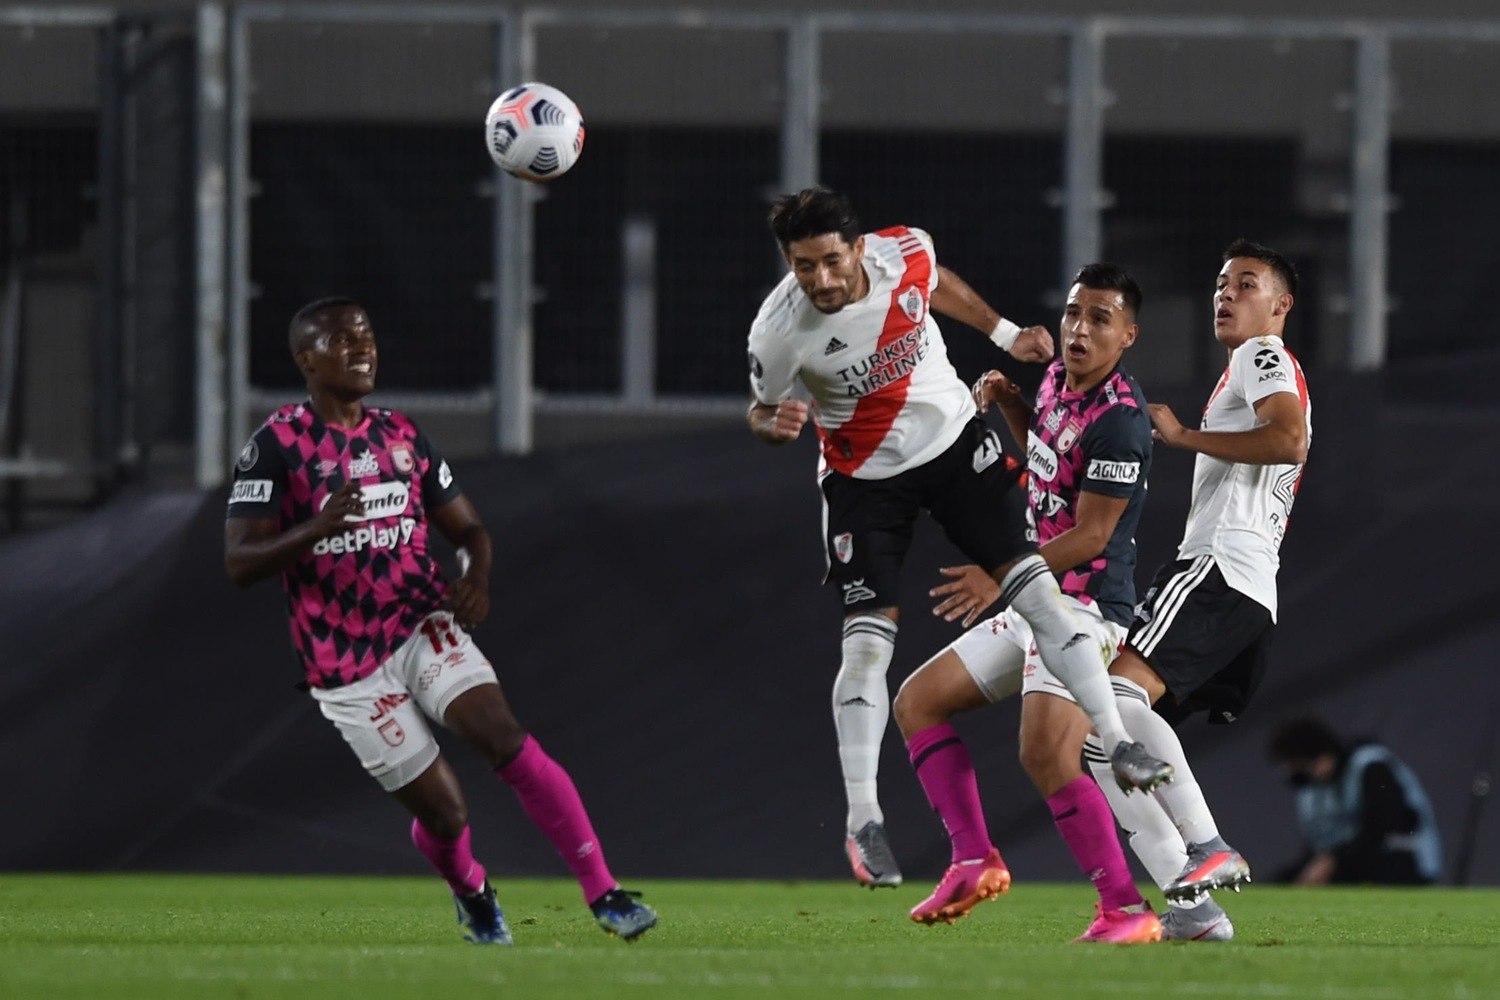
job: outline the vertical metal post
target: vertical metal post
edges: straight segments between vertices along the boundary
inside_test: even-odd
[[[820,88],[819,31],[816,19],[806,15],[787,27],[784,46],[784,96],[781,135],[781,186],[784,192],[793,192],[817,184],[819,179]]]
[[[5,215],[0,213],[0,236],[10,264],[0,294],[0,456],[11,457],[19,454],[25,431],[25,409],[24,388],[21,372],[25,362],[22,325],[24,313],[24,269],[27,258],[28,209],[29,197],[23,184],[12,185]],[[20,528],[24,516],[26,480],[19,476],[5,477],[0,507],[4,512],[4,531],[13,532]]]
[[[656,224],[653,218],[642,216],[632,216],[625,219],[622,229],[622,289],[621,333],[622,347],[622,396],[631,404],[649,405],[655,398],[656,354]]]
[[[230,10],[227,42],[229,87],[228,94],[227,177],[228,227],[227,258],[227,434],[230,449],[238,449],[249,437],[248,399],[250,382],[250,256],[249,252],[251,181],[249,170],[251,101],[252,88],[247,17],[238,5]]]
[[[533,351],[532,298],[533,208],[528,185],[496,168],[492,171],[495,194],[493,202],[493,333],[494,439],[501,454],[526,455],[533,450]],[[496,21],[494,28],[496,93],[531,79],[535,65],[534,29],[523,13],[507,21]]]
[[[221,483],[227,474],[224,383],[225,361],[225,292],[224,285],[226,164],[226,17],[223,3],[207,0],[198,6],[196,35],[197,57],[195,155],[196,218],[195,223],[196,265],[196,405],[195,478],[199,488],[211,488]]]
[[[98,266],[100,276],[94,352],[93,431],[93,480],[97,499],[105,498],[114,483],[126,430],[122,427],[126,387],[122,386],[125,286],[124,189],[124,121],[128,99],[125,94],[126,50],[133,32],[117,22],[99,30],[99,140],[97,162],[98,220],[100,235]]]
[[[1391,95],[1390,40],[1386,32],[1371,28],[1362,33],[1355,44],[1350,239],[1349,253],[1351,310],[1350,323],[1350,369],[1357,371],[1378,370],[1384,363],[1387,343],[1388,185]]]
[[[1102,250],[1101,212],[1105,202],[1103,187],[1104,106],[1106,101],[1104,86],[1104,63],[1105,31],[1099,22],[1091,20],[1080,24],[1070,36],[1068,66],[1068,99],[1064,159],[1063,245],[1058,288],[1066,289],[1070,277],[1082,264],[1100,259]]]

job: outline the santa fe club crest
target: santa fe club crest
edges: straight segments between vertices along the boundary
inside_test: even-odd
[[[1066,452],[1077,440],[1083,426],[1081,421],[1075,418],[1066,426],[1056,440],[1057,451],[1061,453]]]
[[[407,445],[402,443],[391,446],[389,454],[394,468],[400,474],[409,474],[415,469],[415,461],[411,448]]]

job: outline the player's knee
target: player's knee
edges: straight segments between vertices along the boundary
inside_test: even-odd
[[[458,701],[449,711],[444,721],[461,736],[467,744],[493,768],[509,763],[521,750],[528,734],[511,711],[503,696],[496,690],[483,690],[472,699]]]
[[[426,831],[433,836],[442,840],[451,841],[459,837],[468,823],[467,804],[461,796],[452,796],[426,805],[417,812],[417,820]]]
[[[915,732],[926,727],[921,725],[922,707],[919,696],[913,694],[910,683],[901,685],[892,703],[892,713],[903,736],[908,738]]]
[[[528,735],[526,731],[515,718],[507,713],[502,717],[492,719],[489,725],[480,733],[471,735],[471,742],[492,769],[508,765],[522,750]]]
[[[1066,753],[1063,744],[1053,733],[1025,733],[1020,741],[1019,758],[1021,765],[1036,786],[1041,789],[1053,789],[1067,783],[1079,770],[1078,755],[1075,750],[1071,755]]]
[[[899,689],[892,703],[892,713],[903,736],[907,738],[922,730],[947,721],[950,714],[937,696],[938,692],[931,687],[919,673],[909,678]]]
[[[1035,781],[1038,776],[1038,772],[1046,767],[1047,763],[1051,760],[1051,756],[1037,740],[1025,737],[1019,741],[1018,756],[1019,762],[1026,773]]]

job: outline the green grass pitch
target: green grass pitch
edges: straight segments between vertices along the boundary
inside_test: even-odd
[[[1088,886],[1021,883],[954,926],[919,927],[905,913],[930,887],[925,880],[893,891],[864,891],[851,883],[631,880],[661,912],[661,924],[632,946],[608,937],[594,925],[571,881],[502,879],[498,889],[517,942],[512,948],[470,946],[460,941],[446,889],[434,879],[386,878],[0,875],[0,998],[397,998],[698,997],[948,997],[1064,998],[1153,997],[1372,1000],[1500,998],[1500,891],[1252,888],[1223,900],[1237,923],[1238,939],[1230,944],[1078,945],[1068,943],[1092,917]]]

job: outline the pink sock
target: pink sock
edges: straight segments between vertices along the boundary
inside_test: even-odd
[[[1092,778],[1080,776],[1047,798],[1058,830],[1082,870],[1092,880],[1104,909],[1119,909],[1144,902],[1131,878],[1116,831],[1115,822],[1104,795]]]
[[[544,752],[536,740],[528,735],[520,752],[508,763],[496,769],[496,774],[515,791],[525,812],[553,845],[578,880],[586,902],[592,902],[617,885],[607,866],[593,829],[575,786],[567,772]]]
[[[944,823],[951,841],[953,862],[986,857],[992,849],[984,818],[971,757],[953,726],[943,723],[918,731],[908,742],[909,759],[932,807]]]
[[[440,839],[426,830],[415,818],[411,826],[411,837],[414,844],[454,892],[467,895],[478,891],[483,886],[486,876],[485,868],[471,855],[471,829],[466,825],[457,839],[450,841]]]

